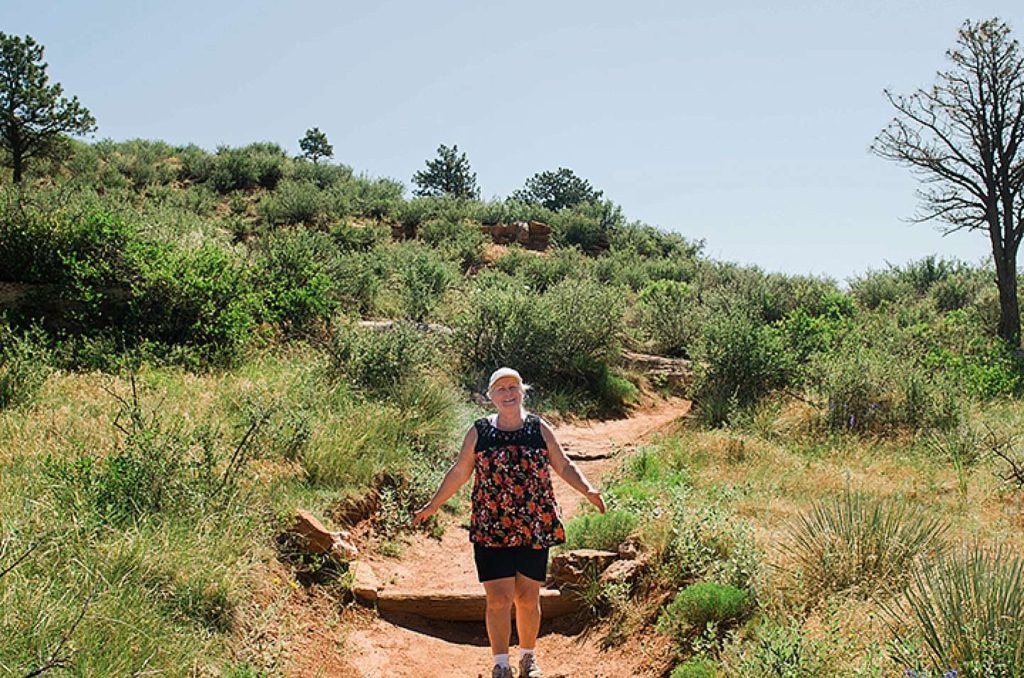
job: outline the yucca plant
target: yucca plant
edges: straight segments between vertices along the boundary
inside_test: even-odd
[[[945,549],[944,535],[949,526],[939,519],[927,515],[920,509],[889,498],[876,498],[848,489],[842,495],[816,503],[810,511],[788,525],[786,550],[794,562],[789,572],[803,580],[808,596],[851,589],[866,593],[903,582],[919,557],[927,553],[942,553]]]
[[[903,664],[936,672],[955,671],[958,678],[1024,678],[1024,558],[1011,555],[1001,548],[988,552],[976,546],[959,556],[939,558],[929,566],[914,571],[901,595],[882,603],[890,629],[896,638],[893,648],[893,658]]]

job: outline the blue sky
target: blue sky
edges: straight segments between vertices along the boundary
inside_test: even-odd
[[[976,262],[988,256],[987,241],[977,232],[941,237],[934,226],[905,223],[916,209],[915,182],[909,171],[869,154],[868,146],[892,115],[882,89],[904,92],[932,84],[963,20],[1000,16],[1024,38],[1024,2],[1006,0],[875,2],[733,2],[714,7],[704,2],[496,2],[440,0],[433,2],[69,2],[5,0],[0,7],[0,31],[31,35],[45,46],[51,76],[89,107],[100,124],[96,138],[147,138],[214,147],[269,140],[298,153],[298,139],[313,125],[326,132],[340,161],[360,172],[407,182],[443,142],[468,153],[484,197],[508,195],[535,172],[569,166],[622,206],[627,216],[704,241],[709,256],[778,271],[827,275],[839,279],[935,253]]]

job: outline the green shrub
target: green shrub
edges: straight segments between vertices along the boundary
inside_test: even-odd
[[[369,225],[357,225],[343,221],[331,226],[328,231],[341,251],[348,252],[367,252],[378,246],[391,242],[390,229],[384,224]]]
[[[729,419],[734,409],[749,407],[774,390],[787,386],[793,377],[795,366],[792,353],[787,350],[776,331],[760,323],[741,307],[711,312],[695,347],[695,357],[698,362],[693,389],[700,416],[709,425],[720,425]]]
[[[447,258],[457,263],[463,271],[468,271],[481,265],[486,238],[477,226],[463,221],[452,221],[445,219],[431,219],[420,226],[419,235],[425,243],[438,250]]]
[[[276,231],[258,243],[258,258],[255,269],[255,283],[264,295],[268,319],[282,324],[286,331],[292,332],[304,330],[318,321],[326,321],[332,317],[338,303],[336,291],[338,249],[330,236],[304,229]]]
[[[812,509],[787,526],[787,552],[792,558],[791,574],[798,576],[809,599],[833,592],[853,589],[863,594],[899,585],[905,581],[921,557],[941,551],[946,547],[943,538],[949,526],[941,520],[930,516],[921,509],[889,498],[874,498],[848,489],[840,496],[817,502]]]
[[[367,252],[352,252],[342,255],[337,259],[333,283],[338,299],[338,308],[351,315],[365,316],[377,309],[379,298],[383,289],[387,274],[387,267],[384,261],[384,256],[378,249]]]
[[[41,329],[34,328],[24,332],[16,332],[7,322],[4,316],[0,313],[0,410],[19,405],[29,401],[45,382],[51,372],[51,353],[46,344],[46,338]]]
[[[697,501],[688,486],[680,481],[664,485],[657,505],[644,513],[652,517],[641,526],[643,540],[653,552],[654,576],[662,586],[679,588],[700,579],[731,585],[750,591],[755,597],[760,586],[762,554],[758,551],[748,527],[718,504]]]
[[[335,188],[332,193],[332,211],[339,218],[346,215],[381,220],[392,220],[397,218],[401,211],[404,203],[402,198],[403,188],[402,184],[392,179],[384,178],[374,179],[364,176],[358,176]]]
[[[946,381],[937,381],[935,371],[919,367],[906,358],[889,354],[879,349],[857,345],[856,339],[851,338],[828,353],[821,353],[814,356],[808,368],[809,380],[825,405],[823,416],[824,424],[832,430],[884,434],[904,429],[948,428],[957,424],[960,417],[960,404]]]
[[[354,385],[374,395],[385,397],[394,392],[399,385],[419,372],[421,368],[435,360],[436,355],[426,335],[407,323],[396,323],[387,327],[379,329],[347,325],[336,326],[327,347],[333,372],[346,378]]]
[[[571,277],[578,277],[588,264],[587,260],[578,250],[571,248],[557,248],[548,255],[543,256],[514,246],[495,263],[497,269],[515,277],[530,289],[539,292],[545,292],[556,284]]]
[[[738,640],[726,646],[723,652],[722,661],[728,675],[742,676],[752,678],[814,678],[827,675],[840,675],[830,668],[828,657],[829,649],[823,642],[811,639],[795,624],[784,625],[768,620],[758,628],[754,639],[743,642]]]
[[[182,418],[170,418],[159,411],[144,409],[133,375],[128,396],[117,395],[120,410],[114,422],[119,434],[108,455],[83,453],[71,458],[48,457],[43,466],[52,493],[62,506],[78,515],[85,509],[101,523],[122,524],[146,515],[181,515],[204,511],[228,501],[239,489],[238,482],[254,455],[253,434],[266,424],[268,413],[255,411],[247,422],[249,431],[236,446],[225,446],[217,437],[215,429],[208,425],[192,425]]]
[[[601,372],[618,354],[618,339],[622,326],[623,300],[618,290],[602,285],[591,279],[566,279],[541,295],[532,294],[507,276],[490,276],[478,280],[478,287],[471,291],[465,306],[454,319],[455,331],[453,342],[463,362],[462,369],[467,385],[474,387],[492,370],[501,365],[514,365],[528,382],[547,388],[591,388],[601,377]]]
[[[9,193],[4,195],[0,223],[0,279],[77,286],[109,285],[123,281],[126,275],[125,249],[136,236],[136,228],[118,216],[95,205],[73,205],[65,207],[50,205],[46,196],[40,196],[39,203],[25,202],[30,199]]]
[[[565,548],[570,549],[586,548],[617,552],[619,546],[632,532],[640,521],[634,513],[623,510],[610,510],[603,514],[589,513],[581,515],[573,519],[565,526],[566,534]]]
[[[963,678],[1019,678],[1024,675],[1024,625],[1021,620],[1021,612],[1024,608],[1024,558],[1001,549],[990,553],[976,546],[964,554],[940,558],[926,567],[915,570],[899,596],[883,604],[888,613],[887,622],[897,641],[892,647],[895,659],[903,665],[935,671],[940,675],[952,668]]]
[[[391,266],[394,273],[393,281],[398,299],[401,318],[423,323],[436,308],[445,294],[455,282],[457,274],[450,263],[442,258],[435,252],[419,243],[410,242],[396,245],[391,251]]]
[[[716,664],[710,660],[702,658],[693,658],[675,667],[670,675],[670,678],[716,678],[719,674],[718,669]]]
[[[256,322],[262,309],[261,295],[255,289],[250,269],[229,252],[214,245],[207,244],[193,250],[168,247],[151,247],[137,261],[138,277],[134,282],[130,300],[132,323],[142,336],[171,345],[179,344],[198,349],[206,361],[232,362],[253,338]]]
[[[657,352],[673,356],[687,356],[694,341],[699,332],[699,322],[694,311],[697,302],[695,294],[687,283],[670,280],[658,280],[647,285],[640,294],[637,304],[637,310],[640,327],[653,341]]]
[[[657,627],[658,632],[669,636],[682,645],[694,632],[700,633],[709,625],[720,629],[737,623],[747,616],[751,608],[751,602],[749,593],[737,587],[709,582],[698,582],[679,591],[671,603],[662,610],[658,618]]]
[[[288,159],[287,153],[279,145],[260,141],[241,148],[218,147],[213,166],[210,171],[209,179],[220,193],[224,194],[237,190],[247,190],[259,187],[270,190],[274,189],[283,176],[285,164]]]
[[[585,203],[569,208],[563,209],[551,216],[550,224],[555,242],[562,246],[575,246],[586,252],[593,254],[608,248],[610,232],[624,222],[621,209],[610,201],[603,202]]]
[[[352,169],[344,165],[324,163],[315,163],[300,159],[292,163],[286,177],[299,182],[309,182],[321,189],[328,189],[345,183],[352,180],[353,176]]]
[[[281,182],[273,192],[264,194],[259,203],[258,210],[264,220],[270,225],[319,224],[326,220],[329,206],[327,197],[317,185],[310,181],[301,181],[288,179]]]

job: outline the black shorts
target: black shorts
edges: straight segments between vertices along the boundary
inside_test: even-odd
[[[500,548],[486,547],[474,542],[474,557],[479,581],[484,582],[504,578],[514,577],[519,573],[531,579],[542,583],[546,580],[548,560],[548,548],[533,548],[529,546],[523,546]]]

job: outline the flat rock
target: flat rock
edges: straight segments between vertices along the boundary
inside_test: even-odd
[[[358,549],[348,541],[349,533],[344,531],[333,532],[329,530],[314,516],[306,510],[300,508],[295,511],[293,522],[287,533],[295,538],[298,544],[308,552],[312,554],[328,554],[340,561],[346,561],[356,557],[358,553]]]
[[[607,567],[601,575],[600,582],[608,584],[629,584],[631,588],[636,582],[645,565],[641,560],[617,560]]]
[[[378,593],[382,585],[368,562],[355,560],[348,564],[354,576],[352,587],[353,595],[361,602],[371,604],[375,603],[378,599]]]
[[[485,619],[486,599],[484,591],[438,592],[423,593],[419,592],[385,589],[378,591],[376,602],[378,611],[391,613],[412,614],[431,619],[450,621],[481,621]],[[541,589],[540,599],[543,617],[551,619],[580,610],[580,599],[573,594],[553,589]]]
[[[580,549],[560,553],[553,558],[549,570],[549,579],[557,586],[580,586],[586,583],[588,578],[597,576],[619,557],[617,553],[613,552],[590,549]]]

